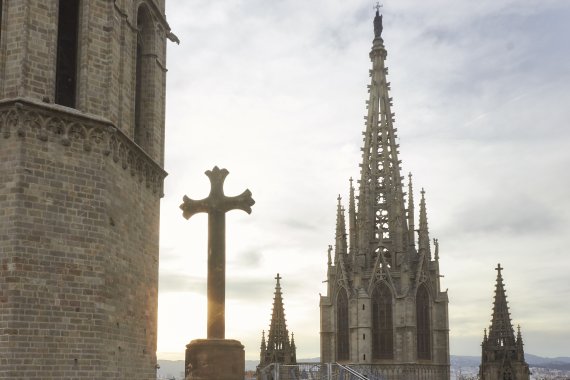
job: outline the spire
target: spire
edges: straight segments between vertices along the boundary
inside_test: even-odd
[[[501,272],[502,268],[499,263],[496,269],[497,275],[491,326],[490,325],[488,340],[490,344],[496,347],[511,347],[515,346],[515,341],[514,330],[511,323],[510,313],[508,308],[507,299]]]
[[[372,62],[371,81],[369,88],[368,113],[366,117],[366,128],[364,134],[358,209],[358,246],[368,251],[370,246],[377,247],[380,242],[389,250],[387,260],[393,266],[396,262],[395,257],[396,253],[404,251],[407,247],[408,236],[401,177],[396,130],[393,125],[395,121],[391,110],[392,100],[388,94],[390,87],[386,79],[388,70],[385,66],[385,61],[387,54],[381,38],[375,38],[370,56]],[[381,19],[378,13],[375,24],[375,36],[381,32]],[[373,261],[373,252],[367,252],[366,262],[370,265]]]
[[[352,176],[349,181],[350,181],[349,202],[349,250],[350,254],[355,255],[356,240],[357,232],[356,215],[355,198],[353,182]]]
[[[413,246],[415,243],[414,229],[415,225],[414,211],[413,187],[412,180],[412,174],[411,171],[408,175],[409,180],[408,183],[408,217],[409,239],[409,244]]]
[[[418,248],[421,255],[422,251],[426,257],[431,261],[431,255],[429,234],[425,197],[425,191],[422,187],[421,194],[420,208],[419,225],[419,229],[418,244]]]
[[[347,253],[346,228],[345,224],[344,209],[341,203],[341,196],[339,195],[337,199],[338,200],[337,209],[337,219],[336,234],[335,257],[335,264],[338,262],[339,258]]]
[[[294,333],[291,333],[291,363],[296,363],[296,347],[294,339]]]
[[[260,349],[261,347],[261,349],[263,353],[266,349],[266,347],[265,332],[263,329],[262,334],[262,339]]]
[[[517,346],[518,346],[522,348],[523,344],[523,342],[521,332],[520,325],[518,325],[517,328],[517,340],[516,338]]]
[[[530,373],[528,366],[524,359],[524,354],[522,340],[519,326],[516,341],[514,330],[511,323],[510,314],[507,302],[505,289],[501,272],[503,268],[498,264],[497,269],[497,274],[492,319],[488,334],[485,333],[482,345],[482,359],[479,373],[481,380],[509,379],[520,380],[528,380]]]
[[[282,279],[279,274],[275,277],[276,283],[274,296],[272,316],[267,341],[267,348],[265,365],[267,361],[274,362],[274,361],[285,364],[291,364],[291,359],[295,354],[292,350],[289,339],[289,334],[287,329],[283,302],[280,281]]]

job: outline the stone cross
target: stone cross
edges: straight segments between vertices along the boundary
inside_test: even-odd
[[[213,169],[205,172],[211,183],[211,189],[208,197],[197,201],[184,196],[180,207],[183,211],[183,217],[188,219],[194,214],[203,212],[208,214],[208,264],[207,287],[208,308],[207,339],[225,339],[225,213],[234,209],[240,209],[250,214],[254,201],[249,190],[245,190],[242,194],[232,197],[225,196],[223,189],[224,180],[229,173],[226,169],[219,169],[216,165]]]

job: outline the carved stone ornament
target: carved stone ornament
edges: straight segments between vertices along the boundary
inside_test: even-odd
[[[139,181],[152,191],[163,196],[163,182],[167,173],[121,131],[108,121],[94,116],[87,116],[76,110],[66,110],[61,107],[42,104],[22,99],[13,99],[0,102],[0,140],[15,137],[21,138],[32,137],[47,142],[57,142],[65,146],[81,144],[85,152],[91,152],[94,147],[98,146],[104,155],[109,156],[125,170],[129,169],[131,176],[137,176]]]

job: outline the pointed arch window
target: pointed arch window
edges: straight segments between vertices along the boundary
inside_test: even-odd
[[[150,148],[152,137],[151,138],[150,127],[151,123],[150,118],[153,109],[152,88],[152,64],[153,27],[152,18],[146,4],[141,4],[138,9],[137,14],[137,27],[138,31],[136,45],[135,82],[134,126],[133,139],[142,148],[146,150]]]
[[[386,283],[380,283],[375,288],[372,299],[372,349],[373,359],[393,359],[393,329],[392,306],[392,294]]]
[[[56,69],[55,98],[55,103],[69,107],[76,107],[78,41],[79,21],[79,6],[80,0],[59,0],[58,19],[58,29],[57,46]]]
[[[337,299],[337,360],[349,360],[349,329],[348,306],[348,300],[346,291],[343,289],[341,289],[338,294]]]
[[[419,288],[416,295],[416,307],[417,329],[417,355],[418,359],[431,360],[431,339],[429,305],[429,295],[426,286],[422,284]]]

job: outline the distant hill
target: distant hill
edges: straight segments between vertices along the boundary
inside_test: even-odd
[[[530,354],[525,354],[525,358],[530,367],[535,367],[553,369],[566,371],[570,371],[570,357],[564,357],[546,358],[537,356]]]
[[[570,371],[570,357],[563,357],[547,358],[525,353],[525,358],[530,367],[536,367]],[[184,367],[184,360],[173,361],[169,360],[157,360],[160,367],[157,372],[159,378],[166,379],[183,379]],[[451,355],[450,358],[452,368],[457,368],[478,367],[480,364],[480,356],[467,356]],[[255,370],[260,361],[256,360],[246,360],[245,365],[245,370]],[[320,362],[320,357],[315,358],[299,359],[298,362]]]

